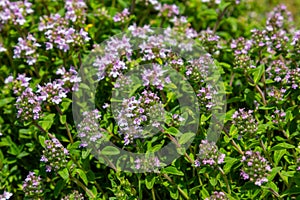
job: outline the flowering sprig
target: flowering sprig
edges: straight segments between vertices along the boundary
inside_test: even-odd
[[[138,158],[134,161],[135,163],[135,169],[143,171],[157,171],[157,170],[160,166],[161,165],[160,160],[156,157],[152,157],[148,158],[141,158],[143,159]]]
[[[39,98],[38,97],[32,90],[30,87],[27,87],[17,99],[16,102],[16,107],[18,111],[17,113],[17,117],[24,121],[35,121],[39,119],[42,113],[41,103]]]
[[[247,151],[246,151],[244,156],[242,158],[241,162],[243,163],[243,167],[240,174],[244,180],[248,180],[249,179],[250,181],[255,183],[255,185],[261,186],[263,183],[268,182],[267,176],[271,170],[270,166],[265,158],[261,156],[259,152]]]
[[[241,108],[237,111],[235,111],[235,112],[232,116],[232,121],[233,123],[236,127],[241,136],[245,136],[248,134],[252,135],[256,133],[258,128],[258,123],[254,117],[253,114],[253,110],[251,110],[245,111],[245,108]]]
[[[60,200],[83,200],[85,199],[83,194],[76,190],[73,190],[72,193],[65,196]]]
[[[120,22],[124,23],[125,22],[129,19],[130,13],[128,9],[126,8],[121,12],[116,14],[113,18],[114,22]]]
[[[215,165],[221,164],[224,162],[225,154],[219,152],[218,149],[218,148],[214,142],[211,142],[207,140],[202,140],[200,145],[199,146],[199,153],[197,154],[197,158],[194,163],[196,167],[200,167],[202,165],[217,166]]]
[[[11,83],[12,85],[13,93],[16,95],[21,95],[21,94],[25,89],[29,87],[29,81],[32,79],[28,77],[27,78],[25,74],[18,74],[17,78],[15,80],[13,76],[11,76],[11,75],[6,78],[4,82],[7,85]]]
[[[55,138],[51,138],[51,140],[45,140],[45,150],[43,150],[43,154],[40,160],[40,161],[45,163],[46,165],[46,172],[50,172],[52,171],[56,172],[63,168],[65,168],[68,161],[68,157],[69,153],[67,149],[63,147],[63,146],[59,141],[59,140]]]
[[[98,121],[101,117],[101,115],[99,111],[98,110],[94,110],[90,112],[84,112],[83,115],[84,117],[80,124],[78,126],[78,136],[81,140],[81,147],[86,147],[90,144],[94,144],[95,145],[100,142],[103,136],[102,132],[99,128],[99,121]]]
[[[6,200],[10,199],[13,195],[12,193],[4,191],[3,194],[0,194],[0,200]]]
[[[25,17],[29,14],[33,13],[33,9],[31,8],[32,4],[26,0],[22,1],[18,1],[14,2],[8,0],[4,0],[0,2],[0,25],[3,24],[5,24],[11,22],[15,25],[24,25],[26,21]]]
[[[14,51],[14,55],[13,58],[24,58],[29,65],[32,65],[37,62],[37,59],[39,55],[36,51],[37,51],[37,48],[41,46],[36,40],[33,35],[29,33],[26,39],[21,38],[18,38],[18,43],[15,47]]]
[[[80,46],[84,46],[85,42],[88,42],[90,39],[87,32],[83,29],[77,30],[74,28],[69,26],[69,24],[68,20],[63,17],[59,14],[54,14],[56,15],[45,16],[41,17],[40,20],[39,27],[39,31],[44,31],[45,36],[47,40],[46,45],[46,50],[49,50],[54,48],[55,47],[66,52],[72,47]]]
[[[35,172],[29,172],[29,173],[26,178],[24,182],[22,187],[26,197],[37,199],[42,196],[43,190],[43,185],[41,177],[36,175]]]
[[[131,142],[136,138],[140,138],[145,136],[148,132],[143,132],[143,126],[146,125],[150,126],[149,128],[152,130],[160,126],[159,122],[163,120],[162,118],[164,111],[163,107],[162,107],[160,99],[157,94],[150,91],[144,90],[141,96],[137,98],[134,96],[127,99],[124,99],[122,103],[122,107],[118,114],[117,118],[120,129],[120,133],[126,132],[124,139],[125,145],[127,145]]]
[[[209,197],[204,199],[207,200],[229,200],[225,193],[224,192],[214,191],[212,195]]]

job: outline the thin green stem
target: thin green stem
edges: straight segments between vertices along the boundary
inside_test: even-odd
[[[178,188],[177,189],[182,196],[186,199],[189,200],[190,199],[188,195],[173,181],[167,174],[162,174],[164,177],[165,178],[173,185],[174,185]]]
[[[152,196],[152,200],[156,200],[154,188],[153,186],[151,190]]]
[[[218,167],[218,168],[222,175],[225,181],[227,189],[228,194],[231,194],[231,191],[227,176],[226,175],[222,168],[219,166]]]
[[[75,143],[74,142],[73,138],[70,131],[69,126],[67,122],[64,123],[64,124],[66,128],[69,139],[71,144]],[[63,114],[63,113],[57,104],[56,106],[55,104],[55,107],[61,117]]]
[[[85,191],[88,195],[90,197],[93,199],[95,198],[95,195],[82,183],[77,179],[74,177],[70,176],[70,179]]]

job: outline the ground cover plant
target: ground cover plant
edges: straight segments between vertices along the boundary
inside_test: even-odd
[[[77,0],[53,1],[38,0],[18,1],[0,0],[0,148],[0,199],[211,199],[300,199],[300,67],[300,29],[296,7],[300,2],[296,1],[279,2],[275,1],[209,0],[176,1],[136,0],[89,1]]]

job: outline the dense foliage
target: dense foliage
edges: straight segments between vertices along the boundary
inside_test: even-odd
[[[220,0],[163,1],[151,0],[113,1],[83,0],[70,0],[60,1],[30,0],[18,1],[0,0],[0,114],[0,199],[188,199],[300,199],[300,28],[297,21],[285,5],[279,4],[262,13],[258,1]],[[162,155],[156,153],[171,143],[176,152]],[[120,156],[124,151],[146,155],[138,157]],[[135,86],[126,75],[136,69],[140,76],[132,75]],[[200,54],[190,48],[196,46],[202,49]],[[114,160],[107,161],[110,156],[114,156]],[[216,137],[210,135],[215,131]]]

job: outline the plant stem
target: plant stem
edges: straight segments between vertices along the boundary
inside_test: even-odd
[[[152,200],[156,200],[154,188],[153,186],[151,190],[152,196]]]
[[[64,124],[66,128],[69,139],[71,144],[73,144],[74,141],[73,140],[69,127],[67,122],[64,123],[66,124]],[[55,107],[58,112],[61,117],[63,114],[61,110],[58,105],[55,105]]]
[[[219,165],[218,168],[222,175],[226,183],[227,190],[228,194],[231,194],[231,191],[229,183],[226,175],[223,170]]]
[[[88,195],[90,197],[93,199],[95,198],[94,194],[82,183],[77,179],[74,177],[70,177],[70,179],[85,191]]]
[[[222,19],[230,5],[226,6],[228,7],[225,7],[223,11],[219,14],[216,22],[213,28],[213,32],[215,33]]]
[[[165,177],[163,178],[166,178],[171,184],[176,185],[177,189],[182,196],[186,199],[189,200],[190,199],[186,193],[171,179],[167,174],[161,174]]]

